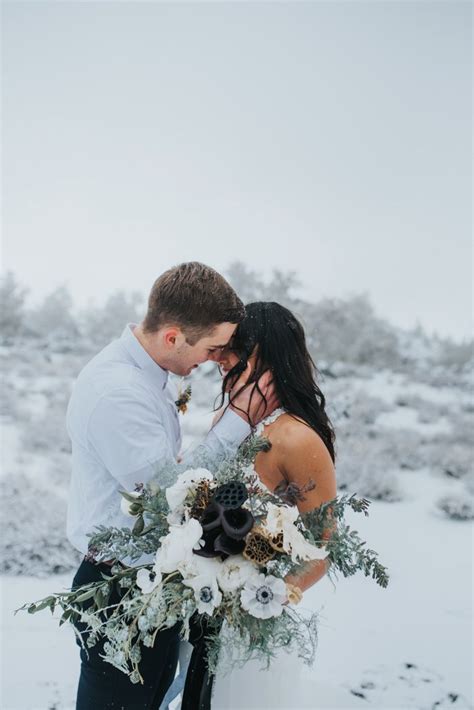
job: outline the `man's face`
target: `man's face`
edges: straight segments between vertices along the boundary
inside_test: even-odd
[[[183,376],[187,376],[202,363],[209,360],[218,361],[220,357],[222,350],[228,343],[236,329],[238,325],[230,323],[222,323],[217,325],[210,335],[202,338],[194,345],[190,345],[184,341],[177,345],[168,369],[175,374]]]

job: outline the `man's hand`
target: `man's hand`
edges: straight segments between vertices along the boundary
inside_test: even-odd
[[[241,375],[230,391],[230,397],[231,401],[230,408],[240,416],[254,426],[281,405],[276,394],[271,372],[267,371],[261,376],[257,383],[246,384],[251,374],[251,366],[249,363],[246,369]]]

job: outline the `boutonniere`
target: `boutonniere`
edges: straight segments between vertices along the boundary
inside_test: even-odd
[[[182,383],[178,393],[178,398],[175,402],[176,408],[177,406],[178,411],[184,414],[186,413],[189,401],[190,401],[192,392],[191,385],[188,385],[183,392],[182,387]]]

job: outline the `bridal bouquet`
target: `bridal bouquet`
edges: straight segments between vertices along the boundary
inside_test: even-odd
[[[345,496],[339,497],[306,514],[300,514],[296,505],[315,484],[309,483],[304,490],[283,481],[272,494],[260,481],[252,464],[257,453],[270,447],[266,439],[254,438],[242,446],[235,457],[221,463],[213,472],[208,468],[189,469],[178,475],[173,485],[163,488],[154,480],[131,491],[123,491],[122,510],[136,520],[133,528],[98,528],[90,537],[89,558],[95,560],[118,559],[137,562],[145,553],[152,557],[151,563],[128,566],[117,563],[102,580],[73,590],[55,594],[21,608],[33,613],[45,608],[63,610],[60,623],[71,622],[83,644],[90,647],[104,639],[104,658],[129,676],[132,682],[142,682],[139,667],[142,646],[152,646],[159,630],[179,624],[183,638],[189,638],[190,626],[205,620],[209,652],[208,662],[211,673],[222,666],[222,627],[225,623],[225,651],[234,654],[229,664],[244,663],[253,656],[269,662],[277,648],[295,649],[308,664],[314,660],[317,636],[317,615],[300,613],[295,607],[302,597],[300,589],[285,582],[285,577],[314,562],[328,559],[330,578],[340,572],[346,577],[362,570],[384,588],[389,583],[386,569],[377,560],[377,555],[344,523],[343,514],[346,506],[367,516],[368,500]],[[120,602],[109,606],[109,597],[115,584],[122,590]]]

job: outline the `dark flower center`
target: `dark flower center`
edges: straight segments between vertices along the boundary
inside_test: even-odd
[[[200,589],[200,600],[205,603],[209,603],[213,598],[213,594],[212,589],[208,586],[206,586]]]
[[[262,586],[257,590],[256,594],[256,598],[259,603],[263,604],[267,604],[272,601],[274,595],[270,587],[266,586]]]

